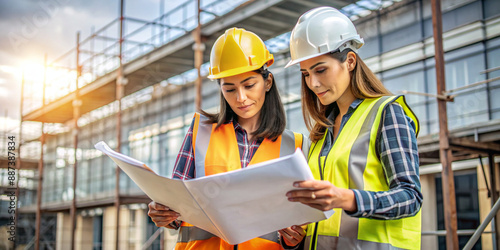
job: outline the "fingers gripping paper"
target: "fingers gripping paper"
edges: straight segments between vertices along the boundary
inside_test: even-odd
[[[293,182],[314,179],[300,148],[291,155],[253,165],[244,169],[188,180],[171,179],[157,175],[143,163],[132,158],[111,150],[104,142],[99,142],[94,147],[107,155],[154,201],[167,206],[181,214],[180,220],[187,222],[218,236],[231,244],[238,244],[259,236],[287,227],[327,219],[333,214],[333,210],[324,212],[297,202],[289,202],[284,194],[293,188]]]

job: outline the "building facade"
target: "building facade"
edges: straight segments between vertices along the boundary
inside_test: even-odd
[[[72,130],[48,136],[45,141],[42,201],[45,216],[51,215],[56,218],[54,246],[58,249],[68,249],[71,220],[69,206],[73,198],[73,165],[76,154],[77,168],[76,201],[78,205],[77,216],[76,249],[114,249],[116,228],[115,189],[115,166],[112,161],[95,150],[93,144],[103,141],[116,148],[116,104],[111,104],[79,119],[78,150],[74,152]],[[487,142],[500,139],[500,79],[462,89],[460,88],[500,76],[500,70],[482,73],[500,66],[500,2],[493,0],[442,0],[446,80],[446,88],[456,94],[455,101],[447,104],[450,134],[460,137],[474,135]],[[355,20],[358,31],[366,41],[358,54],[379,77],[387,88],[395,94],[406,94],[407,102],[420,120],[419,146],[426,140],[435,139],[439,129],[439,122],[436,98],[412,93],[436,94],[436,81],[430,0],[404,0]],[[170,176],[182,141],[195,111],[194,105],[195,93],[194,84],[175,85],[162,82],[123,99],[127,108],[122,111],[121,152],[145,163],[159,175]],[[488,194],[489,171],[484,171],[478,158],[454,162],[458,223],[459,229],[476,229],[490,210],[492,204]],[[148,217],[144,194],[123,172],[119,180],[121,200],[125,201],[120,208],[119,249],[140,249],[151,236],[158,230]],[[444,249],[444,236],[436,236],[438,230],[444,230],[443,201],[441,193],[441,166],[438,160],[422,156],[420,171],[424,201],[422,209],[422,249]],[[300,102],[300,71],[295,67],[283,69],[290,55],[287,49],[275,52],[275,63],[270,69],[274,75],[285,106],[288,129],[307,134],[303,121]],[[214,112],[219,103],[219,87],[216,82],[205,80],[202,91],[202,109]],[[36,188],[30,188],[19,197],[22,211],[28,219],[36,208]],[[160,249],[160,238],[165,241],[164,247],[172,248],[177,234],[174,230],[164,230],[162,237],[158,237],[151,245],[151,249]],[[475,248],[493,249],[492,235],[489,228]],[[460,245],[464,245],[470,236],[460,236]],[[20,244],[30,244],[28,237]]]

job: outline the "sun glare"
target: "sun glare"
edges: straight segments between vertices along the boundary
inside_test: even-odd
[[[73,70],[57,66],[47,66],[47,69],[43,64],[30,62],[28,61],[21,66],[21,70],[25,81],[25,94],[39,100],[43,97],[43,86],[45,81],[45,96],[47,102],[63,96],[75,90],[76,88],[76,70]]]
[[[31,62],[26,62],[22,64],[21,69],[25,81],[43,81],[44,69],[44,65]]]
[[[10,66],[6,65],[0,65],[0,71],[2,71],[9,74],[16,75],[19,73],[19,70],[15,67]]]

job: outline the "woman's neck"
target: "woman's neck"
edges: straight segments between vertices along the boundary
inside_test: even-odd
[[[257,130],[260,124],[259,120],[259,116],[258,114],[250,118],[243,118],[239,117],[237,118],[238,120],[239,125],[247,132],[247,134],[249,141],[252,141],[254,139],[252,135],[253,132]]]
[[[346,114],[349,108],[352,103],[356,98],[355,97],[352,93],[351,91],[346,91],[336,102],[339,109],[339,110],[341,117]]]

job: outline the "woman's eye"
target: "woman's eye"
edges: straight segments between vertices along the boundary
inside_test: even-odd
[[[245,86],[245,88],[249,89],[255,86],[255,83],[250,85]]]
[[[324,72],[325,72],[326,69],[320,69],[316,71],[316,73],[320,74]]]
[[[225,92],[233,92],[235,90],[233,89],[226,89]]]
[[[303,73],[304,78],[305,77],[308,77],[309,75],[309,73]]]

